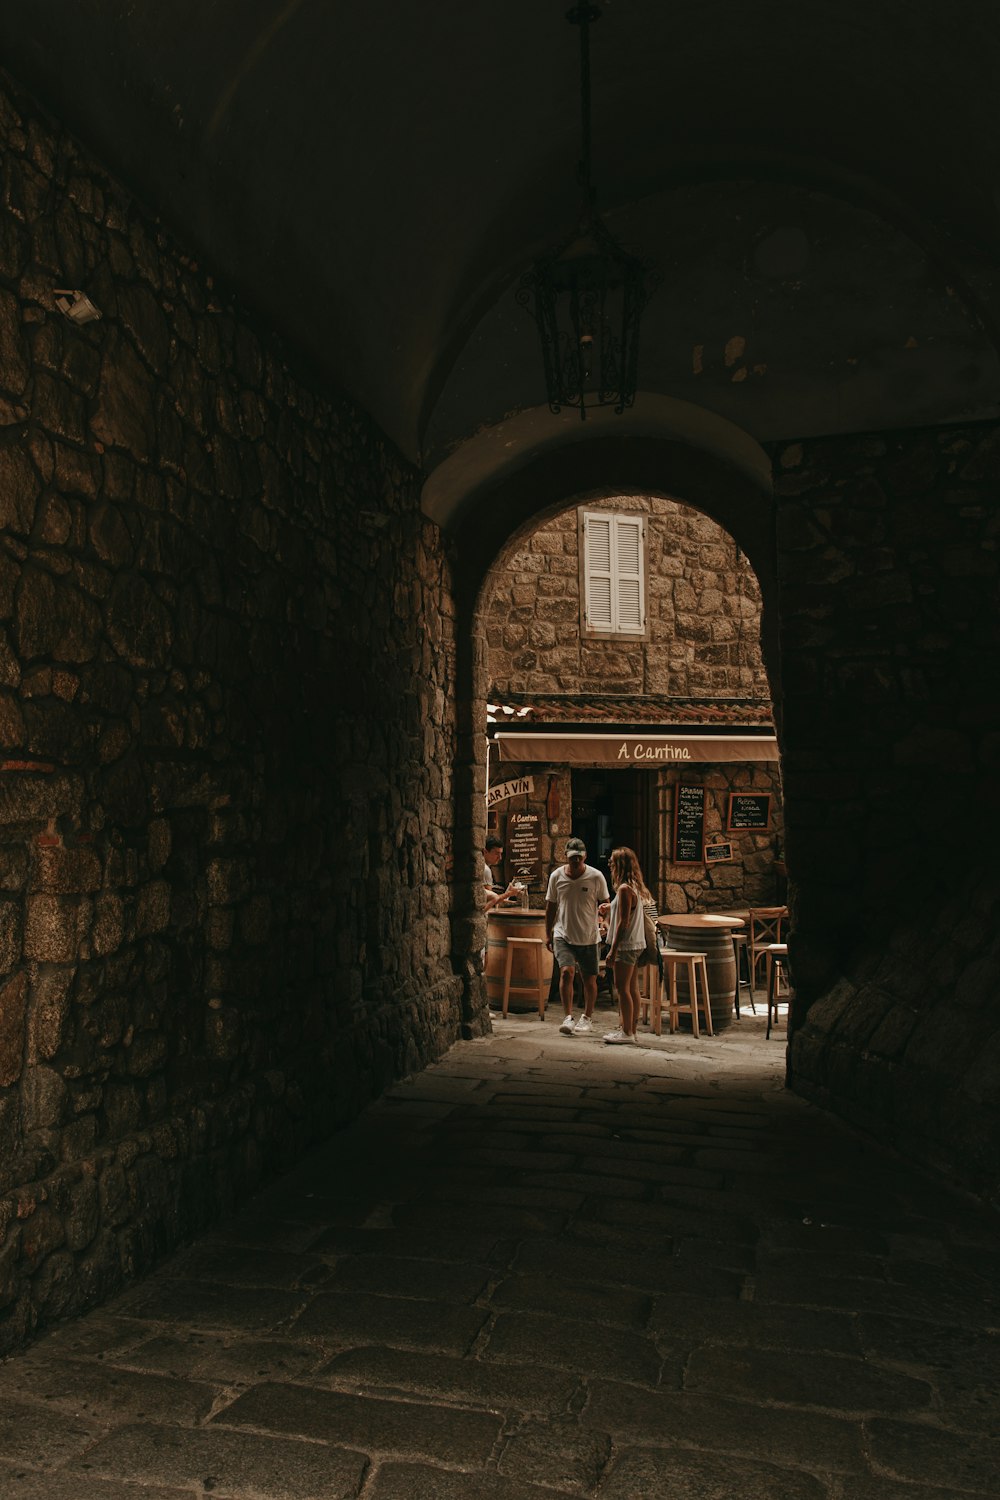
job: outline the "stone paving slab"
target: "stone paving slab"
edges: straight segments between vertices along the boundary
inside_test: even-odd
[[[305,1443],[259,1434],[208,1428],[193,1429],[145,1424],[121,1427],[88,1451],[86,1462],[91,1473],[113,1480],[135,1480],[190,1490],[194,1486],[220,1500],[325,1500],[356,1500],[368,1465],[364,1455],[324,1443]]]
[[[1000,1490],[1000,1437],[979,1435],[973,1439],[970,1434],[927,1423],[907,1422],[876,1418],[864,1424],[873,1464],[887,1477],[918,1483],[930,1481],[939,1485],[947,1485],[995,1500]]]
[[[502,1431],[502,1419],[495,1413],[459,1409],[444,1405],[355,1395],[337,1391],[264,1382],[213,1416],[213,1423],[311,1439],[383,1454],[420,1455],[450,1463],[483,1464],[489,1459]]]
[[[293,1331],[301,1337],[318,1336],[343,1345],[382,1342],[391,1347],[414,1347],[446,1353],[465,1353],[488,1318],[485,1309],[452,1305],[448,1302],[362,1294],[329,1294],[316,1296],[295,1322]]]
[[[861,1427],[858,1423],[814,1412],[765,1406],[751,1400],[742,1402],[682,1391],[647,1393],[619,1382],[597,1380],[589,1383],[588,1402],[582,1414],[582,1422],[612,1435],[617,1443],[690,1448],[823,1469],[826,1474],[865,1472]]]
[[[268,1339],[188,1332],[182,1335],[164,1333],[148,1338],[138,1346],[118,1355],[117,1364],[124,1369],[168,1374],[225,1386],[251,1384],[262,1379],[296,1379],[313,1372],[328,1357],[324,1346],[307,1341]]]
[[[998,1500],[1000,1453],[1000,1225],[982,1211],[782,1090],[783,1048],[763,1043],[763,1016],[714,1039],[682,1037],[622,1054],[600,1041],[608,1014],[592,1037],[568,1040],[530,1018],[498,1021],[493,1037],[460,1044],[419,1078],[405,1083],[225,1222],[111,1303],[0,1366],[0,1494],[37,1500],[173,1500],[193,1494],[251,1500],[659,1500]]]
[[[17,1399],[13,1392],[20,1391],[20,1368],[13,1379],[10,1374],[11,1365],[9,1361],[0,1370],[5,1377],[3,1384],[3,1399],[0,1403],[0,1456],[5,1460],[41,1468],[56,1467],[86,1450],[90,1444],[102,1432],[102,1423],[91,1414],[85,1417],[62,1411],[51,1411],[46,1404],[33,1404]]]
[[[346,1351],[334,1357],[318,1373],[332,1385],[369,1393],[406,1392],[462,1406],[470,1406],[490,1411],[515,1411],[557,1414],[567,1412],[573,1401],[578,1407],[583,1398],[581,1380],[574,1374],[565,1374],[533,1365],[503,1364],[379,1347]]]
[[[223,1282],[210,1283],[162,1277],[145,1283],[123,1296],[119,1306],[132,1317],[211,1329],[231,1329],[243,1331],[266,1332],[286,1323],[300,1312],[310,1293],[240,1285],[228,1285]]]
[[[91,1478],[77,1473],[58,1473],[10,1467],[0,1459],[0,1494],[7,1500],[190,1500],[192,1490],[130,1482],[120,1478],[109,1480]]]
[[[933,1392],[926,1381],[873,1365],[862,1358],[848,1355],[834,1356],[816,1352],[777,1351],[714,1345],[694,1351],[688,1366],[686,1384],[688,1390],[803,1407],[808,1406],[858,1415],[874,1411],[893,1412],[918,1412],[930,1406]]]
[[[373,1253],[366,1256],[346,1258],[330,1271],[324,1289],[334,1293],[384,1293],[386,1288],[395,1286],[404,1295],[422,1300],[438,1300],[444,1298],[454,1301],[473,1302],[494,1275],[490,1267],[470,1261],[455,1263]]]
[[[380,1467],[366,1500],[564,1500],[564,1491],[533,1485],[519,1478],[513,1479],[492,1473],[474,1476],[421,1465],[388,1464]]]
[[[605,1256],[604,1283],[588,1283],[582,1278],[579,1262],[571,1259],[561,1265],[557,1261],[551,1268],[552,1274],[525,1274],[505,1278],[492,1290],[492,1302],[495,1307],[526,1312],[539,1312],[640,1330],[648,1325],[651,1307],[651,1297],[607,1285],[609,1267]]]
[[[485,1358],[528,1364],[532,1362],[557,1369],[573,1371],[585,1376],[600,1373],[616,1374],[652,1386],[657,1383],[662,1361],[653,1341],[630,1332],[574,1320],[533,1314],[500,1314],[495,1320],[483,1353]]]
[[[666,1455],[663,1450],[634,1449],[624,1451],[612,1466],[601,1488],[601,1500],[829,1500],[828,1488],[813,1475],[773,1464],[716,1454],[698,1454],[676,1448]]]
[[[574,1420],[529,1421],[509,1437],[498,1460],[498,1473],[527,1483],[548,1486],[576,1495],[593,1493],[606,1469],[612,1450],[611,1440],[606,1434],[583,1428]]]
[[[150,1373],[140,1373],[90,1361],[54,1358],[43,1350],[33,1349],[18,1363],[18,1390],[26,1400],[43,1402],[49,1410],[64,1411],[84,1420],[92,1416],[98,1421],[141,1418],[154,1421],[196,1424],[209,1414],[216,1400],[216,1388],[211,1384]]]

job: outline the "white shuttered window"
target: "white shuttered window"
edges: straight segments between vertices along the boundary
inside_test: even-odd
[[[643,517],[617,515],[609,512],[583,512],[585,619],[587,628],[593,631],[628,634],[643,634],[645,630],[644,563],[645,526]]]

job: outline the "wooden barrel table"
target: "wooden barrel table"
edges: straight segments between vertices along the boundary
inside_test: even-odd
[[[736,963],[731,933],[745,925],[744,920],[734,916],[705,913],[690,913],[662,916],[657,919],[657,925],[665,933],[669,947],[681,951],[705,952],[713,1027],[717,1033],[729,1026],[733,1019],[733,1002],[736,980]],[[679,978],[679,988],[683,978],[682,974]]]
[[[548,991],[553,961],[551,952],[545,946],[545,912],[511,908],[491,910],[487,916],[487,939],[484,975],[490,1007],[501,1009],[506,955],[506,940],[508,935],[524,938],[540,938],[542,942],[542,973],[544,991]],[[534,983],[534,969],[524,949],[515,948],[511,977],[512,985],[525,985]],[[511,995],[509,1011],[537,1011],[537,1003],[528,995]]]

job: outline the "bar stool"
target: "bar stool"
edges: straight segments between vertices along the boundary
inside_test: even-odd
[[[510,995],[522,994],[533,995],[537,1001],[539,1018],[544,1019],[547,996],[547,984],[543,977],[543,958],[546,945],[542,938],[510,937],[506,937],[506,948],[502,997],[502,1017],[507,1018]],[[516,950],[524,950],[526,957],[533,956],[535,979],[531,984],[511,984],[512,966]]]
[[[649,1023],[651,1009],[657,1017],[661,1010],[661,979],[659,967],[655,965],[642,965],[639,970],[638,988],[640,996],[639,1015],[638,1019],[644,1024]],[[655,1026],[657,1032],[659,1035],[659,1027]]]
[[[692,1033],[695,1038],[700,1038],[698,1011],[703,1010],[705,1018],[705,1029],[709,1035],[714,1035],[711,1011],[707,969],[707,955],[703,952],[688,952],[666,949],[661,954],[663,965],[663,980],[666,993],[670,1033],[674,1034],[677,1029],[678,1015],[691,1014]],[[678,1002],[677,968],[685,968],[690,1002],[684,1006]],[[654,1029],[657,1035],[661,1034],[660,1007],[655,1004]],[[701,976],[701,991],[699,996],[698,977]]]
[[[770,1037],[772,1026],[772,1014],[775,1026],[778,1020],[779,995],[778,984],[779,979],[784,972],[788,949],[786,943],[772,943],[763,946],[760,950],[766,955],[766,984],[768,1015],[766,1039]]]

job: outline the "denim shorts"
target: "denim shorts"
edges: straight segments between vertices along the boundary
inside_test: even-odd
[[[553,940],[553,954],[559,970],[578,968],[584,978],[597,977],[599,964],[599,947],[597,943],[580,945],[568,943],[563,937],[555,936]]]
[[[631,966],[635,966],[644,952],[644,948],[629,948],[619,947],[614,963]]]

